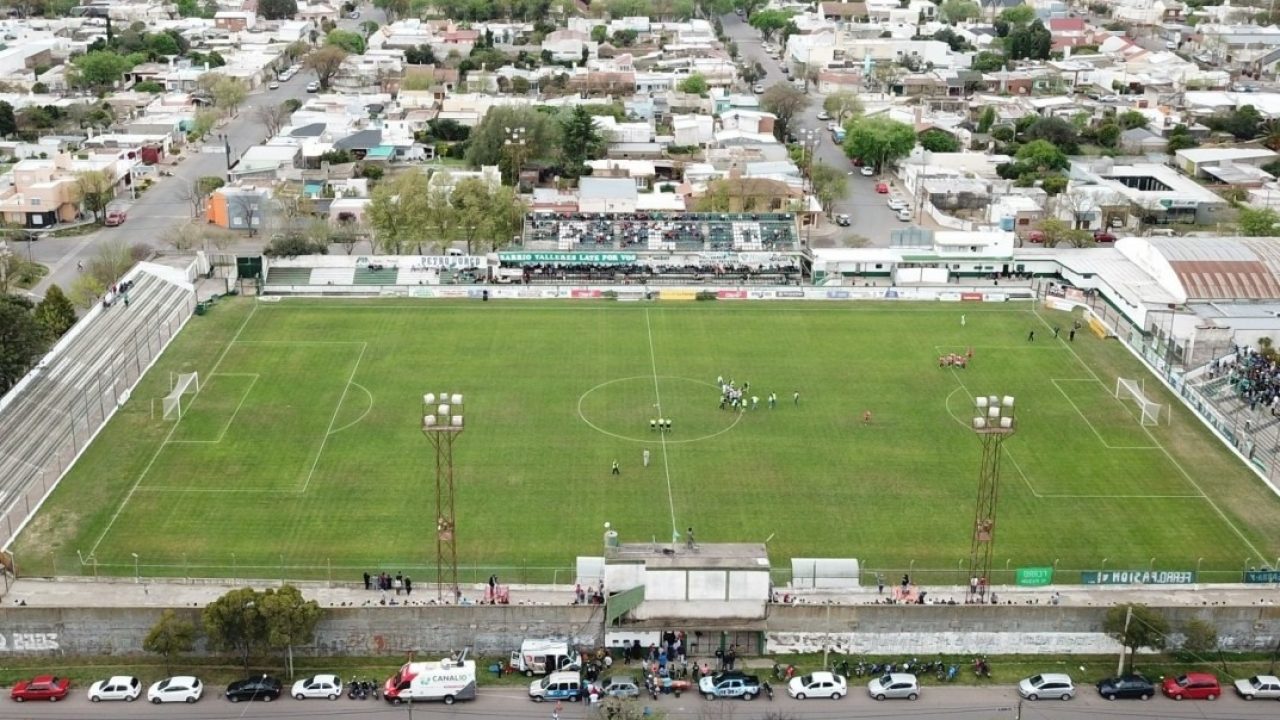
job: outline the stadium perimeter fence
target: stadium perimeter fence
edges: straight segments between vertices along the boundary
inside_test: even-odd
[[[100,303],[89,311],[0,403],[0,547],[7,551],[22,529],[107,421],[128,398],[134,387],[195,311],[195,293],[154,276],[133,272],[125,277],[140,283],[131,307],[106,308]],[[17,575],[21,570],[11,553],[0,552],[0,562],[8,572]]]

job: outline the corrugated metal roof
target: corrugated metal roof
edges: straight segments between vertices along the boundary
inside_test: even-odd
[[[1189,300],[1202,299],[1267,299],[1280,298],[1280,283],[1272,267],[1266,263],[1246,244],[1235,238],[1203,237],[1149,238],[1151,245],[1167,260],[1179,279]]]
[[[1258,260],[1257,256],[1248,248],[1233,238],[1211,237],[1194,237],[1164,238],[1151,237],[1147,240],[1167,261],[1221,261],[1225,260],[1254,261]]]

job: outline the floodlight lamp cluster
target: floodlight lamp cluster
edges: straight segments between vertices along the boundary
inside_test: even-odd
[[[463,430],[464,422],[463,417],[464,399],[462,394],[441,393],[428,393],[423,395],[423,432],[459,432]]]
[[[1015,398],[1011,396],[980,396],[975,399],[975,414],[972,420],[972,428],[979,432],[1013,432],[1015,425],[1014,411],[1015,407]]]

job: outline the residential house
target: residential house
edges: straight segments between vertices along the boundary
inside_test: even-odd
[[[638,190],[644,191],[653,188],[657,173],[654,162],[646,160],[632,160],[602,159],[587,161],[586,165],[592,169],[591,178],[628,178],[632,180]]]
[[[541,52],[549,53],[554,62],[580,62],[595,55],[598,44],[590,40],[589,33],[565,29],[560,29],[547,34],[540,48]]]
[[[333,5],[321,2],[322,3],[305,3],[299,4],[294,18],[313,23],[318,26],[325,20],[336,22],[339,20],[339,9]]]
[[[1118,22],[1134,25],[1151,26],[1161,25],[1166,22],[1180,20],[1186,11],[1186,5],[1178,0],[1117,0],[1112,3],[1111,14],[1112,19]]]
[[[1191,177],[1212,179],[1219,176],[1219,169],[1226,167],[1250,166],[1258,168],[1280,159],[1280,155],[1266,148],[1246,147],[1214,147],[1210,148],[1191,148],[1179,150],[1175,153],[1175,164]]]
[[[216,28],[237,33],[256,27],[257,14],[252,12],[220,11],[214,15],[214,24]]]
[[[501,173],[497,165],[483,166],[477,171],[453,170],[440,170],[433,173],[428,182],[429,191],[434,193],[440,192],[451,194],[458,184],[467,179],[477,179],[484,183],[491,192],[497,189],[502,183]]]
[[[132,168],[141,162],[136,147],[97,150],[75,156],[65,153],[60,153],[50,158],[20,160],[11,170],[12,185],[0,189],[0,214],[6,222],[30,228],[45,227],[74,220],[81,212],[77,178],[83,172],[101,172],[113,183],[113,192],[118,192],[132,185]]]
[[[714,141],[714,119],[708,115],[696,114],[682,115],[672,116],[672,126],[674,138],[674,144],[680,146],[704,146]]]
[[[1071,164],[1070,175],[1074,183],[1101,186],[1122,198],[1131,209],[1131,215],[1143,218],[1143,223],[1191,223],[1208,225],[1224,221],[1230,216],[1230,206],[1223,198],[1164,164],[1140,163],[1121,165],[1108,158],[1091,161],[1077,161]]]
[[[235,182],[252,178],[273,181],[281,170],[298,167],[302,156],[301,147],[297,142],[292,140],[278,141],[273,140],[271,144],[250,146],[228,173]]]
[[[1052,50],[1059,51],[1091,43],[1092,37],[1087,31],[1087,24],[1084,18],[1078,17],[1061,17],[1048,19],[1047,27],[1052,35]]]
[[[1120,136],[1118,144],[1122,152],[1133,155],[1147,155],[1165,152],[1168,141],[1165,137],[1156,133],[1145,127],[1137,127],[1123,131]]]
[[[217,189],[212,193],[206,206],[206,221],[221,228],[254,232],[261,229],[268,211],[271,197],[269,188],[249,185],[229,185]]]
[[[584,177],[579,179],[579,211],[585,213],[631,213],[637,210],[638,191],[635,182],[628,178],[606,178]]]
[[[765,135],[772,135],[776,122],[776,116],[771,113],[759,111],[733,110],[720,115],[720,125],[723,130]]]
[[[819,15],[822,19],[839,23],[852,23],[861,22],[863,18],[868,18],[867,5],[863,2],[847,2],[842,0],[837,2],[819,2]]]

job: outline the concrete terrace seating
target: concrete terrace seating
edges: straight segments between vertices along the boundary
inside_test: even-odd
[[[18,523],[70,464],[78,452],[105,421],[108,414],[124,398],[153,357],[161,352],[194,308],[194,294],[190,289],[143,270],[133,272],[128,307],[120,299],[80,322],[56,349],[44,358],[36,370],[0,404],[0,543],[17,529]],[[150,398],[134,398],[133,403],[148,403]]]
[[[270,267],[267,273],[265,284],[269,286],[285,286],[310,284],[312,268]]]
[[[440,280],[438,270],[433,268],[403,266],[398,269],[395,281],[395,285],[430,285],[439,284]]]
[[[323,268],[314,268],[311,272],[309,284],[316,285],[332,285],[347,286],[355,284],[354,279],[354,275],[356,271],[354,268]]]
[[[372,285],[376,286],[389,285],[395,285],[398,281],[399,271],[395,268],[382,268],[378,269],[356,268],[353,280],[355,285]]]
[[[796,249],[798,240],[794,218],[790,213],[531,213],[526,218],[523,241],[527,249],[591,252],[613,250],[685,251],[728,250],[786,251]]]

